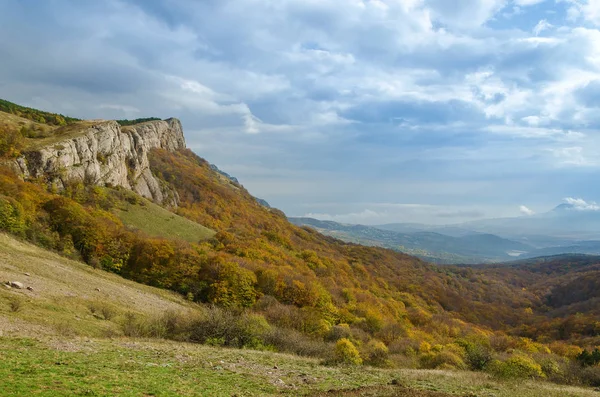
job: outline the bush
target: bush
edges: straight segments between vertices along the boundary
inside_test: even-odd
[[[296,354],[302,356],[319,357],[326,360],[331,360],[333,345],[325,342],[323,340],[307,336],[295,330],[274,327],[264,335],[264,343],[268,346],[272,346],[278,351]]]
[[[431,352],[424,354],[419,358],[419,362],[421,367],[427,369],[466,369],[467,366],[463,360],[460,356],[453,352],[447,351],[442,351],[440,352]]]
[[[579,372],[579,377],[582,383],[589,386],[596,387],[600,387],[600,367],[596,366],[592,367],[582,368],[580,374]]]
[[[341,338],[343,339],[338,340],[335,346],[334,362],[339,364],[356,365],[360,365],[363,361],[360,355],[358,350],[350,340],[345,338]]]
[[[551,351],[556,354],[565,357],[572,359],[576,358],[583,350],[579,346],[567,344],[567,343],[559,341],[554,341],[549,346]]]
[[[370,340],[366,346],[363,353],[366,358],[366,363],[370,365],[377,366],[381,367],[390,366],[391,364],[388,359],[389,351],[387,347],[383,342],[376,340]]]
[[[490,372],[499,377],[506,378],[538,378],[545,377],[543,372],[541,366],[530,357],[522,355],[514,355],[504,362],[496,360],[490,363],[489,368]]]
[[[576,356],[576,360],[583,366],[585,367],[590,366],[595,366],[600,363],[600,351],[597,347],[591,352],[586,351],[588,350],[583,350],[580,354]]]
[[[22,134],[18,131],[10,130],[2,130],[0,133],[0,157],[16,157],[20,155],[20,151],[24,148],[24,142]]]
[[[56,331],[60,336],[67,337],[72,337],[77,335],[77,331],[76,330],[73,326],[72,322],[62,321],[54,324],[54,327]]]
[[[144,321],[137,315],[131,312],[127,312],[124,316],[124,319],[121,325],[122,325],[123,335],[130,337],[143,337],[148,336],[148,332],[147,327]]]
[[[24,237],[27,229],[27,221],[25,211],[22,205],[12,198],[0,196],[0,229],[12,234]]]
[[[14,297],[9,300],[9,307],[11,312],[18,312],[22,309],[23,305],[23,301],[19,298],[18,297]]]
[[[419,349],[420,343],[416,340],[409,338],[400,338],[391,343],[388,348],[391,354],[398,354],[410,356],[415,356]]]
[[[215,307],[206,310],[202,317],[196,320],[191,324],[190,335],[191,342],[206,343],[209,341],[213,344],[215,340],[222,340],[222,345],[234,347],[264,348],[264,342],[265,336],[270,329],[270,326],[262,315],[246,313],[238,314]]]
[[[338,324],[340,325],[335,325],[331,328],[329,332],[324,338],[328,341],[335,342],[343,338],[351,339],[351,332],[350,328],[348,324]]]
[[[105,320],[110,320],[115,317],[117,313],[117,309],[113,306],[105,302],[99,301],[89,302],[88,307],[91,313],[95,316],[103,318]]]
[[[483,370],[487,364],[491,362],[492,358],[492,352],[490,347],[478,342],[474,341],[460,341],[457,343],[465,349],[465,357],[467,365],[473,370]]]

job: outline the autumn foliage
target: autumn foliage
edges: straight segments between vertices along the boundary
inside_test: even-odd
[[[155,149],[151,156],[151,167],[156,176],[172,186],[181,198],[176,213],[216,231],[214,238],[194,243],[173,239],[151,237],[123,225],[113,211],[123,203],[135,203],[139,198],[129,191],[73,183],[61,192],[53,192],[43,180],[22,182],[8,169],[0,169],[0,229],[66,255],[142,283],[176,291],[193,301],[215,305],[231,313],[243,314],[235,327],[216,334],[200,321],[195,335],[197,341],[236,346],[273,346],[283,344],[282,331],[299,340],[292,351],[310,340],[333,345],[332,355],[341,363],[388,366],[401,362],[428,368],[470,368],[517,376],[543,376],[545,368],[534,357],[561,357],[572,359],[582,352],[581,348],[599,344],[600,324],[594,312],[581,315],[569,312],[547,317],[548,311],[562,301],[575,302],[596,296],[596,281],[589,273],[581,274],[590,286],[588,295],[576,296],[557,288],[548,298],[549,285],[536,284],[542,277],[522,269],[513,270],[437,267],[410,256],[384,249],[349,244],[321,235],[310,229],[293,226],[280,211],[261,206],[242,186],[223,177],[212,170],[207,162],[189,151],[172,153]],[[212,321],[225,327],[228,315],[221,311]]]

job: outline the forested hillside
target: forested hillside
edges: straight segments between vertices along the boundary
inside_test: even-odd
[[[123,217],[122,211],[132,211],[132,206],[144,206],[144,200],[129,190],[74,181],[59,189],[44,177],[23,181],[8,167],[0,168],[0,229],[43,247],[145,284],[175,291],[192,301],[217,305],[235,313],[251,312],[264,323],[277,327],[287,339],[299,334],[314,341],[335,343],[335,360],[357,364],[362,362],[383,366],[406,365],[427,368],[460,368],[485,369],[500,376],[553,377],[562,382],[574,381],[571,361],[584,349],[597,345],[600,331],[595,313],[578,317],[552,310],[552,302],[576,303],[596,295],[565,298],[557,284],[544,284],[544,275],[525,269],[501,268],[479,269],[435,266],[413,257],[386,249],[349,244],[289,223],[282,212],[262,205],[238,183],[214,171],[210,164],[189,150],[152,149],[149,159],[153,175],[176,192],[178,206],[169,210],[198,225],[189,229],[186,239],[146,232],[142,226],[136,227],[136,217]],[[222,345],[264,347],[269,346],[269,341],[243,340],[225,333],[221,335],[199,336],[196,341]],[[572,275],[568,272],[569,281],[574,283],[581,275],[593,290],[595,284],[590,273]],[[199,229],[197,241],[188,236]],[[211,228],[216,234],[201,232]],[[554,332],[557,327],[569,332]]]

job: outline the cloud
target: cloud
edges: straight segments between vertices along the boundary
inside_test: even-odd
[[[525,205],[521,205],[520,207],[519,205],[519,210],[523,215],[530,216],[535,214],[535,212],[526,206]]]
[[[600,24],[600,0],[583,0],[575,3],[580,10],[582,16],[587,20],[597,25]]]
[[[597,164],[595,160],[591,159],[586,156],[582,147],[578,146],[572,147],[565,147],[553,149],[548,149],[558,160],[558,165],[583,166],[581,167],[594,166]]]
[[[333,215],[325,213],[308,213],[303,216],[316,219],[334,221],[342,223],[363,224],[376,224],[382,222],[384,222],[387,217],[387,213],[382,213],[367,209],[363,210],[363,211],[355,213],[341,214]]]
[[[569,197],[564,199],[564,202],[570,205],[572,209],[579,211],[600,211],[600,206],[595,203],[597,202],[588,202],[580,198],[575,198]]]
[[[32,8],[17,2],[0,2],[0,53],[7,55],[0,64],[0,93],[11,101],[83,118],[180,117],[189,143],[203,157],[230,170],[253,192],[289,213],[304,214],[309,203],[311,212],[357,220],[379,219],[441,222],[475,218],[481,215],[517,215],[519,202],[526,194],[556,202],[571,193],[573,181],[581,181],[582,193],[593,195],[599,189],[586,182],[600,165],[596,159],[600,148],[600,100],[597,94],[600,77],[600,33],[595,12],[598,1],[474,0],[339,0],[267,2],[240,0],[234,2],[177,0],[167,3],[154,0],[109,0],[102,2],[77,2],[58,0]],[[395,202],[422,203],[431,207],[394,209],[383,205]],[[536,208],[549,204],[526,201]],[[326,202],[336,203],[337,209],[324,206]]]
[[[519,6],[529,6],[539,4],[547,0],[514,0],[514,3]]]
[[[542,20],[541,19],[533,29],[533,33],[537,36],[539,36],[544,30],[548,30],[554,26],[545,19]]]

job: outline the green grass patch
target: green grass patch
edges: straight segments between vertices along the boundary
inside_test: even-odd
[[[273,396],[281,395],[298,396],[320,395],[333,389],[340,392],[322,395],[374,396],[379,395],[404,395],[414,397],[468,396],[525,397],[593,396],[598,394],[591,389],[560,386],[538,381],[509,382],[496,380],[484,374],[462,371],[406,370],[388,370],[365,367],[330,367],[321,365],[317,360],[290,355],[246,350],[228,349],[165,341],[122,339],[71,339],[67,341],[52,339],[41,341],[25,338],[0,338],[2,357],[0,361],[1,396],[35,395],[48,396],[68,396],[77,395],[100,396],[116,395],[125,396]],[[391,387],[392,381],[400,386]],[[365,392],[356,393],[357,389]]]
[[[190,242],[196,242],[210,238],[216,233],[214,231],[201,225],[171,212],[155,204],[145,200],[143,205],[126,203],[120,208],[114,211],[124,224],[130,227],[141,230],[150,236],[184,240]]]

